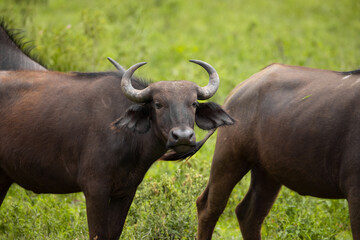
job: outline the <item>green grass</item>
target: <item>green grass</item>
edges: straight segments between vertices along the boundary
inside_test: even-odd
[[[236,85],[269,64],[275,62],[341,71],[357,69],[360,65],[360,2],[356,0],[301,0],[278,1],[256,0],[251,1],[239,0],[209,1],[183,0],[153,0],[145,1],[121,0],[113,1],[77,0],[68,1],[54,0],[0,0],[0,16],[5,16],[11,27],[24,29],[25,40],[33,40],[36,47],[33,51],[49,68],[59,71],[95,71],[114,70],[105,57],[111,57],[126,67],[141,61],[148,61],[148,65],[139,70],[139,75],[154,80],[186,79],[205,85],[208,79],[204,70],[187,61],[191,59],[200,59],[208,62],[216,68],[221,78],[220,90],[211,100],[221,103]],[[197,224],[195,200],[205,187],[209,174],[215,138],[213,136],[204,147],[189,162],[157,162],[150,170],[138,190],[130,211],[121,239],[194,239]],[[59,195],[36,195],[13,185],[0,209],[0,239],[87,239],[87,228],[83,194]],[[284,188],[262,227],[263,239],[351,239],[351,234],[346,200],[328,200],[304,197]],[[250,176],[246,176],[233,191],[227,207],[216,227],[213,239],[241,239],[239,229],[234,212],[235,208],[247,191]],[[204,132],[197,131],[198,137],[204,136]]]

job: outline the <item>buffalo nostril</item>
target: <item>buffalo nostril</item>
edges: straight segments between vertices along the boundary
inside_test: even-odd
[[[194,133],[192,132],[189,137],[190,140],[194,135]]]
[[[178,135],[175,131],[172,131],[171,134],[173,138],[173,139],[178,140],[179,136]]]

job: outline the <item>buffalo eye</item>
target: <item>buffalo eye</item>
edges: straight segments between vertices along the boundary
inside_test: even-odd
[[[154,103],[156,109],[161,109],[163,106],[161,103],[157,102]]]
[[[192,103],[192,107],[195,108],[197,108],[198,104],[198,102],[196,101]]]

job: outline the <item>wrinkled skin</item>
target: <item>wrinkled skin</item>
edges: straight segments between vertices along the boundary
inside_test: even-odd
[[[274,64],[257,73],[234,89],[222,107],[237,120],[233,126],[219,129],[208,185],[197,201],[198,215],[198,240],[210,239],[217,221],[224,209],[231,191],[247,172],[251,170],[251,182],[248,192],[236,209],[236,214],[244,240],[261,239],[261,225],[271,208],[282,185],[286,186],[302,195],[309,195],[322,198],[344,198],[348,200],[353,239],[360,239],[360,152],[359,148],[360,142],[360,109],[358,105],[360,94],[360,71],[356,71],[344,73]]]
[[[215,128],[233,123],[231,117],[216,104],[212,103],[197,104],[197,84],[186,81],[170,81],[153,83],[148,86],[151,92],[152,99],[144,103],[134,103],[124,96],[121,90],[122,73],[109,72],[99,73],[73,73],[67,74],[48,71],[0,71],[0,157],[0,205],[12,183],[15,183],[36,193],[62,193],[83,192],[85,196],[90,239],[118,239],[122,231],[124,222],[137,188],[149,167],[167,151],[171,148],[180,153],[186,152],[196,144],[193,129],[195,121],[200,122],[199,127],[208,128]],[[136,79],[132,79],[132,85],[137,89],[144,89],[148,85]],[[196,112],[207,112],[196,117]]]

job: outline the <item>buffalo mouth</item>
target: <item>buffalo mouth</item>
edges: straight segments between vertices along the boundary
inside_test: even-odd
[[[195,142],[194,144],[180,144],[169,146],[167,146],[167,149],[175,151],[177,153],[186,153],[192,150],[196,147],[196,146]]]

